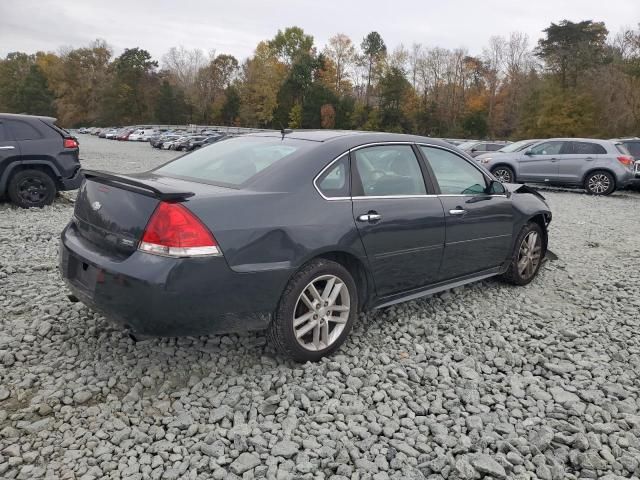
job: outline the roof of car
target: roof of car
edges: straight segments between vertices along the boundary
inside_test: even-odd
[[[328,142],[333,140],[360,137],[365,141],[362,143],[381,142],[407,142],[428,143],[451,147],[451,144],[439,138],[426,137],[422,136],[396,133],[349,130],[294,130],[292,131],[285,131],[286,138],[319,142]],[[261,132],[257,133],[246,134],[249,136],[268,137],[276,137],[280,138],[283,135],[279,132]]]
[[[11,118],[27,120],[30,119],[38,119],[52,123],[56,121],[56,118],[47,116],[41,116],[24,114],[4,113],[0,113],[0,118]]]

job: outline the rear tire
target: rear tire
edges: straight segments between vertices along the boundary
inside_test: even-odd
[[[50,205],[54,200],[57,193],[57,189],[54,180],[46,173],[40,170],[21,170],[14,174],[11,179],[8,186],[8,195],[12,202],[22,208],[42,207],[46,205]]]
[[[355,282],[348,270],[338,263],[323,259],[317,259],[308,263],[291,278],[281,298],[276,312],[268,330],[269,339],[279,352],[298,362],[317,361],[338,349],[348,336],[358,312],[358,294]]]
[[[515,183],[515,174],[513,170],[509,167],[505,166],[496,166],[491,172],[497,180],[503,183]]]
[[[511,261],[507,270],[502,276],[503,280],[516,285],[525,285],[529,283],[536,277],[543,262],[546,252],[546,247],[544,243],[544,234],[539,224],[535,222],[529,222],[523,227],[516,240],[512,254]]]
[[[585,177],[584,187],[588,193],[592,195],[605,196],[614,192],[616,188],[614,176],[606,171],[595,171],[588,174],[586,178]]]

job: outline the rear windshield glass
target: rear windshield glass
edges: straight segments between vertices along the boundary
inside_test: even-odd
[[[622,146],[626,148],[629,152],[629,153],[635,157],[640,157],[640,141],[634,142],[629,141],[631,142],[625,142],[622,144],[617,144],[619,150],[620,150],[619,146]],[[621,153],[623,153],[622,150]]]
[[[239,186],[247,182],[259,173],[278,162],[296,153],[310,149],[314,143],[309,141],[274,137],[237,137],[231,139],[221,140],[204,149],[199,149],[192,153],[179,158],[159,168],[155,172],[161,174],[228,186]]]
[[[634,153],[628,148],[628,144],[616,143],[618,144],[615,144],[618,151],[624,155],[629,155]]]

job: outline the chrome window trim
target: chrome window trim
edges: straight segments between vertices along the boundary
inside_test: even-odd
[[[335,163],[353,151],[372,146],[391,145],[411,145],[433,147],[448,151],[464,160],[475,168],[486,178],[488,178],[484,171],[480,168],[466,159],[454,150],[445,146],[421,142],[399,141],[391,141],[389,142],[375,142],[359,145],[348,150],[337,156],[316,175],[313,180],[314,187],[318,193],[324,200],[331,201],[360,200],[400,199],[419,198],[456,197],[474,197],[477,195],[471,194],[435,194],[413,195],[372,196],[327,197],[321,191],[317,183],[318,179]],[[501,197],[508,197],[508,194],[496,194],[490,196]]]

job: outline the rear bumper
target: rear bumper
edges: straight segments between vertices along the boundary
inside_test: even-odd
[[[62,186],[62,190],[74,190],[80,187],[81,183],[84,178],[81,167],[79,168],[71,178],[63,178],[59,180]]]
[[[125,259],[107,256],[78,235],[75,225],[71,223],[63,231],[60,244],[59,265],[61,274],[70,289],[81,301],[107,318],[135,333],[153,336],[179,336],[237,332],[263,329],[267,327],[290,275],[290,270],[276,270],[252,273],[236,273],[228,267],[223,257],[192,258],[179,259],[163,257],[136,251]]]

